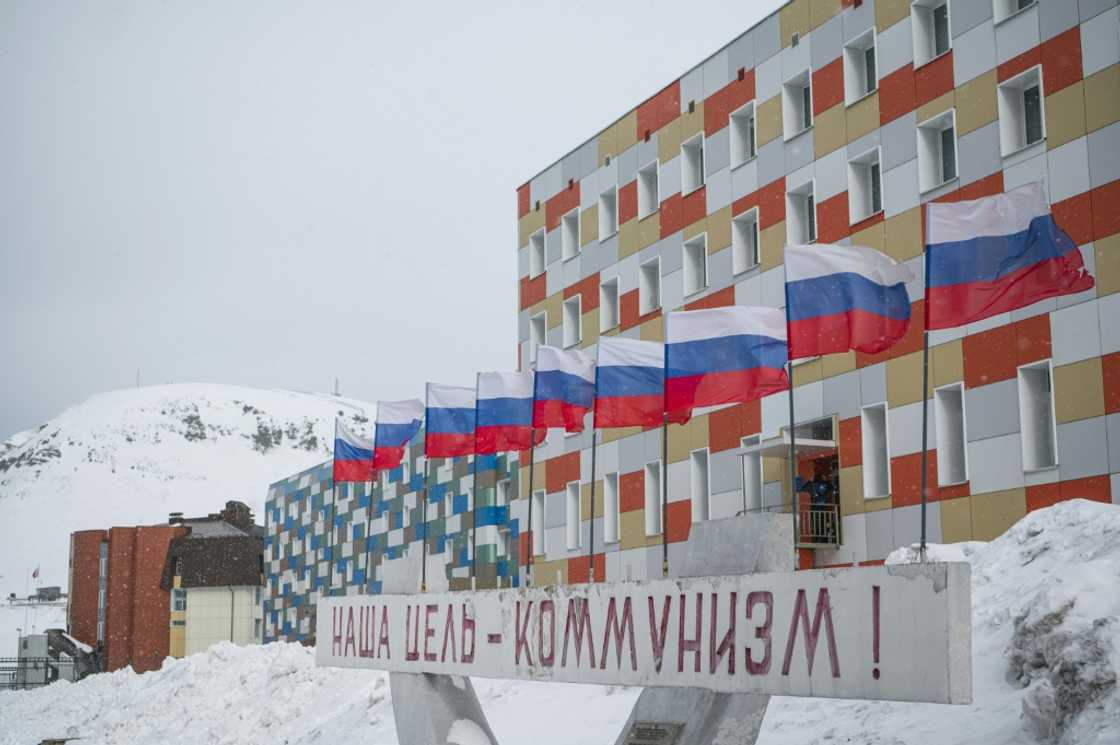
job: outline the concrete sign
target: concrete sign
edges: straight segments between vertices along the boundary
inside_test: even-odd
[[[404,672],[620,685],[697,687],[725,692],[965,704],[971,702],[970,573],[964,562],[569,586],[409,595],[371,595],[327,598],[318,603],[317,626],[317,664]]]

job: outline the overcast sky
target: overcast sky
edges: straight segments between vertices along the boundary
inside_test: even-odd
[[[425,380],[469,385],[477,369],[511,369],[516,363],[516,187],[780,5],[780,0],[635,1],[386,3],[198,2],[54,2],[5,0],[0,11],[0,438],[36,425],[94,393],[134,385],[138,367],[143,384],[198,381],[328,391],[338,376],[343,394],[367,400],[422,397]]]

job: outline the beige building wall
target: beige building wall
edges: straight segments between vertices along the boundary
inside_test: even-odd
[[[214,644],[223,641],[230,641],[239,645],[259,644],[261,639],[262,616],[260,588],[255,586],[188,588],[187,597],[184,654],[189,655],[205,651]]]

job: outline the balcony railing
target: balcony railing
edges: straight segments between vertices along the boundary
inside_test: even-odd
[[[838,548],[842,542],[839,506],[834,504],[811,504],[798,507],[798,533],[797,548]]]

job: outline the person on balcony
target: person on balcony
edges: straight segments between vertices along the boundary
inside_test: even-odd
[[[835,506],[836,487],[831,463],[827,460],[819,460],[814,463],[814,478],[806,482],[799,476],[796,481],[797,493],[806,493],[810,496],[811,512],[817,513],[818,520],[813,520],[809,532],[813,538],[834,542],[836,534],[832,510],[826,509]]]

